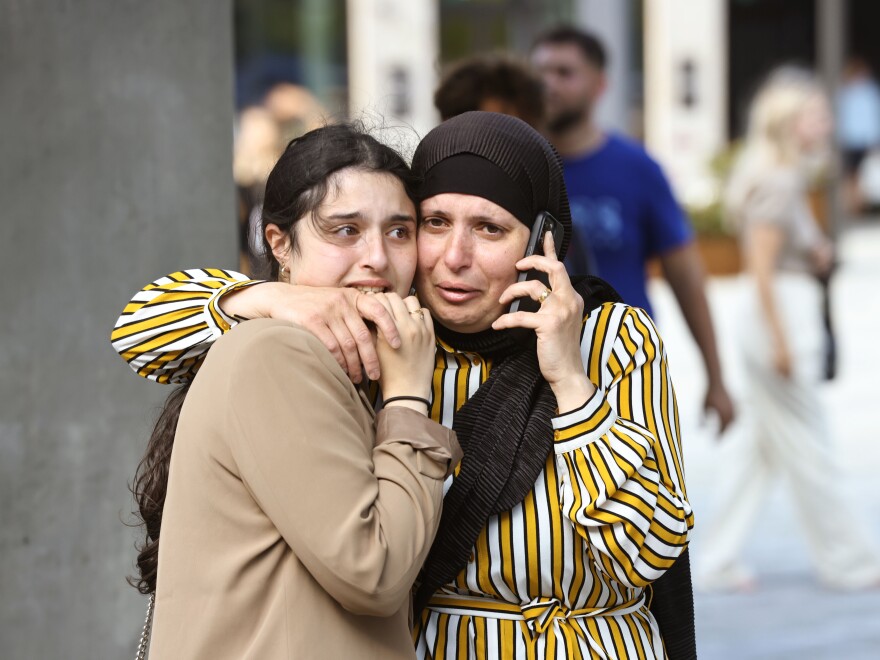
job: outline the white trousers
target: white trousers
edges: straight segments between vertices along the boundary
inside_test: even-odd
[[[752,577],[741,561],[741,552],[757,516],[761,513],[771,488],[780,481],[789,489],[820,580],[828,586],[850,590],[880,582],[880,560],[859,525],[860,521],[841,495],[841,477],[830,440],[830,427],[818,392],[823,364],[823,333],[821,315],[821,287],[808,275],[780,274],[775,283],[775,298],[787,336],[794,367],[791,379],[782,378],[773,367],[771,338],[752,279],[742,278],[740,333],[748,385],[746,416],[754,422],[750,431],[730,440],[732,445],[723,449],[726,460],[720,461],[719,488],[720,505],[707,529],[697,573],[699,583],[706,589],[736,588]]]

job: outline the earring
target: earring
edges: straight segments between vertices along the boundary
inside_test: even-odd
[[[284,263],[280,262],[279,261],[280,270],[280,274],[281,278],[286,278],[286,267]]]

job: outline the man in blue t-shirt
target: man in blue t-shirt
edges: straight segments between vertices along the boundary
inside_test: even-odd
[[[628,304],[651,310],[646,291],[646,262],[657,256],[703,358],[709,382],[704,407],[717,413],[722,431],[734,419],[733,404],[723,382],[712,324],[704,288],[704,273],[688,220],[674,198],[670,186],[658,164],[640,146],[626,138],[603,131],[594,121],[593,110],[605,89],[606,52],[595,36],[573,28],[563,26],[538,37],[530,57],[545,86],[546,135],[562,155],[574,226],[574,239],[565,262],[571,273],[592,271],[610,282]]]
[[[659,167],[639,145],[617,135],[607,135],[596,151],[573,157],[564,157],[565,177],[577,234],[586,239],[572,245],[573,249],[565,261],[571,273],[586,272],[591,261],[597,273],[612,283],[628,304],[640,307],[652,312],[646,289],[646,264],[649,259],[686,245],[692,241],[692,231],[673,197],[668,183]]]

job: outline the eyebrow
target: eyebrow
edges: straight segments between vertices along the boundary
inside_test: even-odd
[[[348,213],[338,212],[324,216],[328,219],[337,220],[354,220],[363,218],[363,214],[359,211],[346,212]],[[395,222],[410,222],[415,223],[415,219],[414,216],[407,214],[393,214],[386,219]]]
[[[466,216],[468,220],[497,224],[501,224],[505,221],[503,219],[481,214]],[[431,210],[421,215],[426,216],[434,216],[434,215],[448,218],[451,215],[443,210],[437,209],[435,210]]]

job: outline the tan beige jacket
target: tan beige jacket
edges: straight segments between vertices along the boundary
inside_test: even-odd
[[[439,521],[443,482],[450,464],[461,457],[454,433],[411,410],[394,407],[375,415],[364,395],[352,385],[326,349],[305,330],[278,321],[258,320],[241,324],[216,343],[188,393],[177,430],[161,534],[156,609],[150,659],[387,659],[415,657],[409,629],[410,588],[429,548]]]

